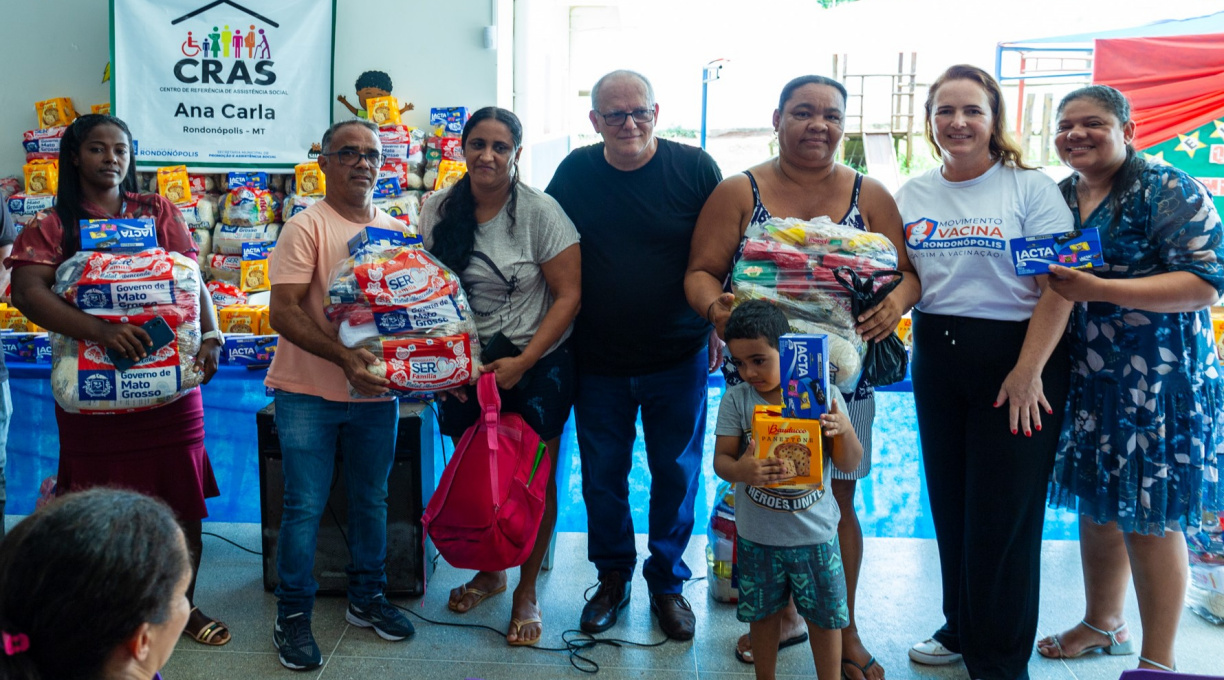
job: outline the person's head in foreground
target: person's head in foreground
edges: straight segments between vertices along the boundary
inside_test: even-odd
[[[123,678],[151,679],[167,661],[187,621],[190,608],[185,593],[192,573],[185,540],[169,508],[157,500],[128,491],[97,489],[70,494],[35,512],[17,525],[0,546],[0,677],[9,680],[109,680]]]

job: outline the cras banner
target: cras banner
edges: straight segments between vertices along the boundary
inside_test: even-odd
[[[314,144],[331,123],[335,0],[111,0],[112,111],[127,122],[133,132],[136,163],[141,168],[181,164],[200,169],[291,169],[310,155]]]

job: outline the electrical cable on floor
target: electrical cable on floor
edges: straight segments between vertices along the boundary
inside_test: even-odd
[[[250,549],[230,539],[215,533],[206,531],[200,532],[204,536],[210,536],[216,538],[232,545],[243,551],[256,555],[262,555],[262,551]]]
[[[583,653],[600,646],[650,648],[660,647],[670,640],[666,637],[657,642],[645,643],[617,638],[600,638],[579,629],[567,629],[561,633],[563,647],[545,647],[537,645],[522,645],[523,649],[545,652],[559,652],[568,654],[571,666],[584,673],[597,674],[600,668],[599,664]],[[488,625],[480,624],[470,624],[433,620],[411,609],[392,603],[397,608],[425,622],[436,625],[449,627],[482,629],[504,638],[505,633]],[[692,583],[705,580],[705,575],[686,580],[684,587]],[[588,600],[590,591],[599,585],[589,586],[583,597]]]
[[[599,673],[600,665],[584,653],[599,646],[651,648],[660,647],[670,640],[666,637],[657,642],[645,643],[617,638],[600,638],[579,629],[568,629],[562,632],[563,647],[544,647],[537,645],[523,645],[522,648],[543,652],[559,652],[568,654],[570,663],[576,670],[590,674]],[[433,620],[413,610],[394,603],[390,604],[426,623],[440,626],[462,628],[482,629],[504,638],[505,633],[488,625],[462,623]],[[328,510],[351,554],[351,550],[344,527],[331,503],[329,492]],[[445,465],[447,463],[445,438],[439,430],[439,442]],[[333,471],[332,489],[336,485],[340,471],[338,460]],[[683,587],[687,587],[691,583],[706,580],[705,576],[687,579]],[[432,561],[435,573],[441,555],[436,553]],[[232,543],[229,539],[212,534],[208,534]],[[261,553],[237,546],[255,554]],[[587,588],[587,593],[598,585]],[[438,410],[431,404],[436,416]]]

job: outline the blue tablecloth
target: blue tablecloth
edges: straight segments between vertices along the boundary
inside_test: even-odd
[[[206,445],[222,495],[208,501],[210,519],[216,521],[259,522],[259,490],[255,412],[270,402],[263,385],[266,369],[252,370],[242,367],[222,366],[209,384],[202,387],[205,412]],[[58,467],[59,440],[50,385],[50,365],[9,363],[8,367],[14,408],[7,446],[7,514],[27,514],[33,510],[40,484],[48,476],[55,475]]]
[[[262,382],[267,372],[223,365],[212,381],[202,388],[205,408],[206,444],[222,496],[208,500],[211,521],[260,522],[259,490],[255,412],[270,402]],[[25,514],[33,510],[41,480],[57,473],[59,441],[49,380],[50,365],[9,363],[9,368],[15,411],[8,442],[8,513]],[[897,476],[916,480],[916,460],[904,463],[888,453],[886,441],[895,427],[905,442],[894,446],[916,457],[916,443],[910,415],[899,422],[885,414],[889,408],[882,401],[877,427],[879,475],[887,474],[890,461],[907,472],[889,475],[889,498],[879,509],[880,521],[891,527],[898,522],[913,524],[911,516],[896,509],[916,504],[916,499],[903,500],[911,494],[894,488]],[[561,502],[558,531],[584,531],[586,527],[585,509],[582,504],[577,446],[572,417],[563,432],[557,479]],[[634,449],[634,472],[630,480],[635,527],[645,527],[649,481],[645,463],[644,443],[639,437]],[[720,371],[709,377],[710,393],[706,457],[712,455],[713,427],[724,382]],[[717,481],[707,469],[698,501],[698,518],[709,511]],[[908,378],[899,384],[876,389],[882,392],[911,392],[912,386]],[[437,449],[442,456],[450,453],[450,441]],[[874,504],[874,494],[862,493],[863,502]],[[904,412],[912,411],[912,402],[906,395]],[[871,480],[864,480],[865,491],[870,489]]]

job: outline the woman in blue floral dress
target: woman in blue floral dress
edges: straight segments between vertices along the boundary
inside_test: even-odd
[[[1097,650],[1110,654],[1133,654],[1135,645],[1122,617],[1128,579],[1134,579],[1143,631],[1140,667],[1171,669],[1188,572],[1185,532],[1198,530],[1203,510],[1219,509],[1224,503],[1219,473],[1224,445],[1224,378],[1215,354],[1208,308],[1224,290],[1224,231],[1209,192],[1177,168],[1140,159],[1131,144],[1135,129],[1126,98],[1113,88],[1098,85],[1075,90],[1060,102],[1056,145],[1063,161],[1077,172],[1060,185],[1080,228],[1100,228],[1105,266],[1092,272],[1051,267],[1050,288],[1077,304],[1071,319],[1073,373],[1064,429],[1059,445],[1050,496],[1051,505],[1078,510],[1087,607],[1081,624],[1038,642],[1038,651],[1048,658],[1072,658]]]

